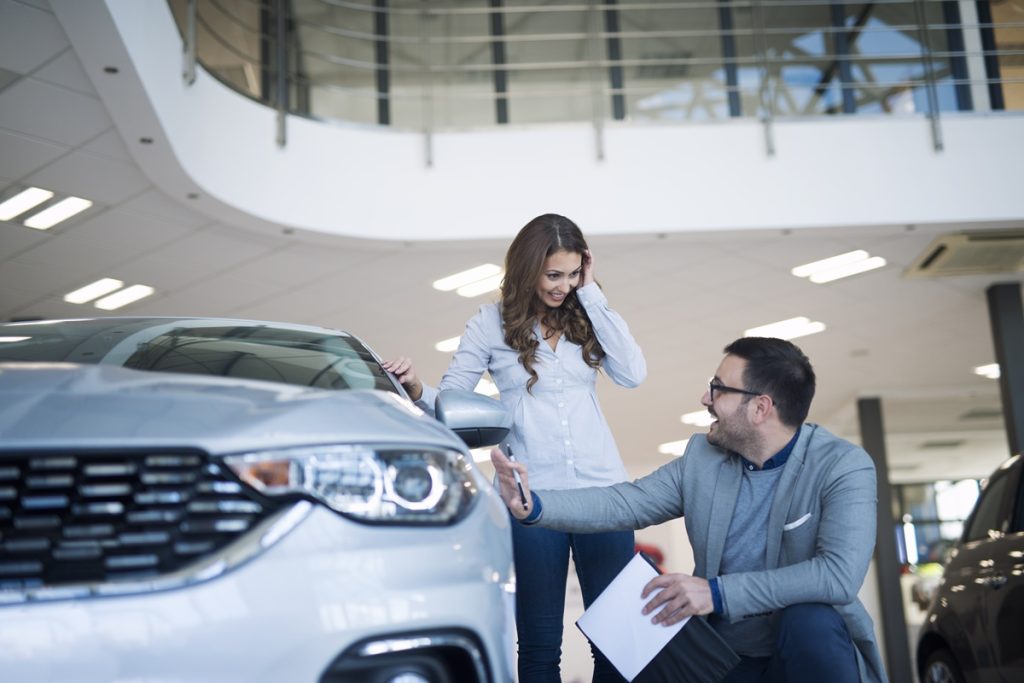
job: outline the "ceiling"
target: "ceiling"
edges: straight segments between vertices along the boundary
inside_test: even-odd
[[[650,375],[642,386],[628,391],[602,379],[601,401],[631,473],[638,476],[670,457],[657,453],[657,446],[701,430],[681,423],[680,414],[700,409],[699,399],[720,358],[722,347],[750,327],[800,315],[826,323],[826,332],[797,340],[816,366],[820,385],[810,419],[858,441],[857,398],[882,397],[892,478],[897,482],[984,476],[1008,454],[996,382],[974,375],[973,367],[995,361],[984,291],[993,282],[1022,282],[1022,273],[906,280],[901,274],[939,234],[974,226],[896,226],[871,228],[652,234],[592,238],[597,274],[613,306],[627,319],[647,358]],[[64,293],[105,276],[156,287],[156,295],[118,311],[125,314],[228,316],[317,324],[352,331],[383,356],[411,355],[424,379],[437,381],[447,366],[448,356],[432,349],[435,342],[459,334],[466,320],[493,295],[469,299],[431,289],[432,280],[486,261],[501,264],[507,240],[451,243],[360,241],[281,228],[277,233],[212,220],[186,197],[169,197],[141,172],[45,0],[0,0],[0,199],[29,184],[94,200],[92,209],[43,233],[12,222],[0,224],[0,319],[95,315],[97,309],[63,302]],[[792,266],[860,248],[889,261],[885,268],[822,286],[790,275]],[[987,228],[1021,228],[1023,220]],[[521,226],[508,225],[508,240]]]

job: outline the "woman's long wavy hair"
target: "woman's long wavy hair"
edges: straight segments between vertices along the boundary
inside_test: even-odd
[[[563,251],[582,255],[588,247],[579,227],[568,218],[554,214],[544,214],[533,219],[522,228],[508,249],[505,259],[505,274],[501,288],[501,308],[506,344],[519,352],[519,361],[531,376],[526,385],[530,392],[539,378],[534,367],[539,343],[534,334],[534,325],[539,314],[541,322],[556,334],[563,332],[568,340],[581,346],[584,361],[591,367],[598,368],[605,354],[593,332],[592,326],[577,297],[575,288],[565,299],[560,307],[550,308],[542,304],[536,294],[537,283],[542,273],[546,259],[552,254]]]

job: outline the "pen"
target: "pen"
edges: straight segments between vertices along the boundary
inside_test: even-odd
[[[513,474],[518,490],[522,504],[524,509],[529,509],[529,507],[525,494],[519,472],[513,467]],[[510,444],[505,444],[508,451],[508,458],[510,462],[515,462],[513,452]]]

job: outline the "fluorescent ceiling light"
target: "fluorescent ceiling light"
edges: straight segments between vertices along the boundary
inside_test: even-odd
[[[991,379],[998,379],[1000,376],[1000,366],[996,363],[979,366],[974,368],[974,373],[981,376]]]
[[[500,273],[502,269],[497,265],[488,263],[442,278],[433,282],[432,286],[436,289],[442,291],[452,291],[464,286],[496,275]]]
[[[92,201],[76,197],[69,197],[23,221],[25,226],[36,229],[45,230],[83,211],[92,206]]]
[[[499,392],[495,384],[490,380],[482,378],[476,386],[474,390],[476,393],[480,393],[487,396],[496,396]]]
[[[436,350],[446,353],[453,352],[458,348],[461,336],[458,336],[450,338],[437,342],[434,346]]]
[[[811,321],[807,318],[801,316],[749,329],[744,332],[744,337],[773,337],[788,340],[824,331],[826,327],[824,323],[816,321]]]
[[[103,298],[98,300],[95,304],[96,307],[105,310],[112,311],[151,295],[156,291],[150,286],[138,284],[123,289]]]
[[[857,250],[795,267],[790,272],[796,277],[806,277],[812,282],[819,284],[829,282],[885,266],[887,261],[881,257],[871,257],[869,253],[863,250]]]
[[[681,440],[664,443],[658,446],[658,452],[662,454],[680,456],[684,453],[689,440],[688,438]]]
[[[459,287],[456,291],[457,294],[464,297],[471,298],[498,289],[504,276],[502,272],[497,273],[499,274]]]
[[[707,410],[702,410],[681,415],[681,422],[700,427],[709,426],[716,420]]]
[[[858,262],[868,258],[869,254],[863,250],[857,250],[802,265],[793,268],[791,272],[794,276],[801,277],[807,277],[817,272]]]
[[[119,289],[125,284],[122,281],[111,278],[104,278],[69,293],[64,296],[64,301],[70,303],[79,304],[83,304],[110,293]]]
[[[0,343],[13,343],[27,340],[32,338],[29,336],[0,336]]]
[[[865,260],[813,274],[809,277],[809,281],[819,284],[828,282],[857,274],[885,266],[887,262],[883,257],[876,256],[865,259]]]
[[[35,187],[30,187],[17,194],[0,204],[0,220],[7,221],[37,206],[53,197],[54,193],[51,191]]]

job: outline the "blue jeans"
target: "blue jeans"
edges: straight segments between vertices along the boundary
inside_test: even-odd
[[[769,657],[741,657],[741,661],[722,682],[725,683],[801,683],[805,681],[826,681],[830,683],[858,683],[860,679],[854,644],[839,613],[829,605],[803,602],[783,609],[776,625],[773,655]]]
[[[572,534],[534,527],[528,527],[512,521],[512,534],[517,586],[516,593],[516,617],[518,637],[518,663],[519,683],[560,683],[560,660],[569,554],[571,550],[585,606],[589,606],[634,555],[634,539],[632,530],[589,534]],[[618,683],[624,680],[599,651],[591,649],[595,661],[593,683]]]

